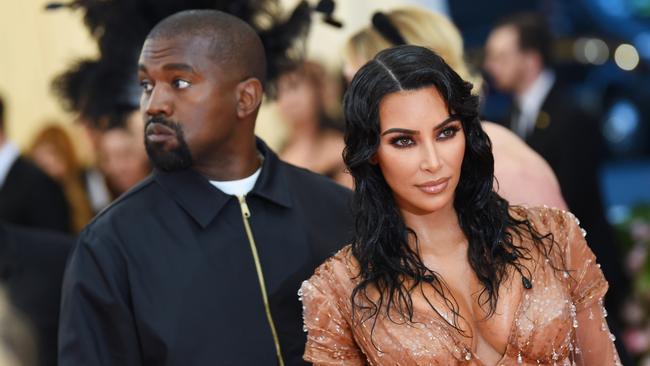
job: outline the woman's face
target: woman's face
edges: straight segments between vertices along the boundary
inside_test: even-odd
[[[295,72],[290,72],[279,77],[278,82],[277,102],[280,112],[286,120],[294,126],[306,123],[317,122],[318,120],[319,109],[316,90],[312,84],[305,76]]]
[[[458,184],[465,150],[465,137],[460,120],[450,117],[446,103],[435,87],[427,87],[420,89],[393,93],[384,97],[379,105],[380,125],[380,144],[374,158],[392,191],[399,209],[416,214],[427,214],[446,208],[453,207],[454,193]]]

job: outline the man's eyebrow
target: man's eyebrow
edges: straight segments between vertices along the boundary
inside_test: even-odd
[[[415,130],[406,129],[402,128],[391,128],[381,133],[381,136],[388,135],[386,134],[396,133],[412,135],[416,135],[420,133],[419,131]]]
[[[184,71],[192,73],[196,73],[194,69],[191,65],[183,63],[168,63],[170,64],[166,64],[161,67],[165,70],[169,70]]]
[[[162,66],[163,70],[170,70],[185,71],[191,73],[196,73],[194,69],[191,65],[183,63],[170,63]],[[147,69],[145,65],[139,63],[138,67],[139,71],[146,72],[147,72]]]

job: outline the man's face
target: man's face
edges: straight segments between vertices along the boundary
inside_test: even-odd
[[[510,26],[504,26],[494,30],[490,35],[486,44],[486,54],[484,66],[486,70],[493,79],[496,87],[501,90],[507,92],[511,92],[515,91],[524,71],[526,55],[520,50],[518,36],[516,29]]]
[[[156,38],[146,40],[141,53],[139,63],[139,79],[143,89],[140,106],[145,122],[145,145],[150,158],[155,165],[164,170],[175,170],[207,165],[219,158],[219,152],[228,138],[237,120],[236,108],[237,100],[235,91],[239,80],[233,73],[226,73],[215,59],[221,57],[211,52],[212,46],[210,39],[202,37],[188,37],[174,39]]]

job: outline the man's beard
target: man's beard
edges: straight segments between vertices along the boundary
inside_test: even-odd
[[[192,157],[187,143],[184,138],[184,134],[181,126],[179,123],[171,121],[159,116],[155,116],[146,121],[145,128],[145,148],[150,161],[155,167],[164,171],[175,171],[189,169],[192,165]],[[150,142],[146,136],[146,128],[152,123],[157,123],[172,128],[175,132],[175,136],[177,140],[177,146],[170,150],[164,150],[164,144]]]

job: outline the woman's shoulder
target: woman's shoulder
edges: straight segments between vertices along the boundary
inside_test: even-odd
[[[526,206],[510,206],[510,212],[513,217],[520,220],[527,220],[542,234],[546,234],[541,231],[562,231],[570,229],[572,226],[579,225],[579,221],[574,214],[563,209],[546,206],[536,206],[532,207]]]
[[[587,260],[593,256],[585,240],[586,231],[580,227],[580,221],[574,214],[566,210],[550,207],[543,206],[539,207],[516,207],[512,206],[511,211],[512,215],[518,219],[526,219],[531,225],[544,243],[547,256],[552,258],[558,268],[571,268],[576,266],[583,259]],[[526,241],[532,246],[531,236]]]
[[[313,275],[307,280],[303,282],[300,292],[301,297],[314,292],[329,296],[343,296],[348,297],[356,284],[356,280],[358,272],[358,263],[352,254],[351,245],[347,245],[341,249],[334,255],[317,267]]]

